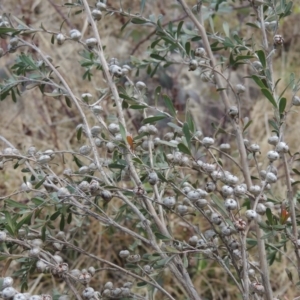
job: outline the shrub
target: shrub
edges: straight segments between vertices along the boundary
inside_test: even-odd
[[[297,208],[297,182],[291,176],[300,174],[297,170],[298,154],[285,139],[287,121],[300,104],[298,93],[300,80],[292,73],[283,89],[273,65],[274,56],[284,48],[284,39],[279,33],[281,21],[292,13],[293,2],[279,1],[251,1],[239,4],[229,1],[199,1],[193,8],[184,0],[178,0],[165,11],[166,16],[150,14],[150,4],[141,0],[139,14],[125,8],[120,4],[79,0],[54,7],[65,19],[59,28],[33,27],[15,16],[3,13],[0,23],[0,37],[7,46],[0,50],[1,60],[9,57],[10,76],[2,81],[0,87],[2,101],[10,99],[19,103],[29,89],[37,107],[47,100],[58,106],[72,123],[55,128],[60,119],[51,119],[46,129],[39,128],[40,136],[44,130],[72,132],[68,146],[61,150],[66,141],[59,138],[42,149],[37,138],[35,144],[22,150],[23,134],[18,146],[12,143],[12,136],[0,136],[3,146],[0,165],[3,174],[15,174],[11,189],[2,198],[0,230],[1,258],[3,262],[2,299],[63,299],[67,297],[79,299],[149,299],[163,297],[167,299],[261,299],[274,299],[283,296],[275,276],[270,275],[270,266],[276,264],[283,270],[283,260],[289,260],[286,272],[289,281],[298,276],[300,266]],[[249,100],[256,93],[262,97],[273,117],[269,121],[272,133],[263,134],[270,146],[261,150],[260,141],[250,131],[252,123]],[[147,43],[147,50],[136,56],[130,56],[127,48],[119,58],[111,56],[111,45],[104,46],[102,31],[107,25],[120,35],[132,33],[134,40],[133,55]],[[232,18],[244,9],[249,12],[235,29],[234,21],[219,23],[222,15]],[[185,78],[194,78],[199,85],[194,93],[184,85]],[[208,104],[198,97],[198,92],[209,93]],[[82,74],[65,72],[79,64]],[[225,285],[214,283],[220,274],[228,281]],[[68,31],[72,19],[77,20],[79,26]],[[71,47],[78,47],[79,51],[68,56]],[[45,50],[49,39],[53,52]],[[115,25],[120,17],[123,27]],[[199,117],[205,118],[201,129]],[[182,15],[171,21],[176,12]],[[42,282],[45,288],[36,289]],[[74,76],[80,84],[70,80]],[[217,108],[209,105],[216,102]],[[146,32],[146,39],[140,36]]]

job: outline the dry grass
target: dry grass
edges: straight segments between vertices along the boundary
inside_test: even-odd
[[[75,127],[81,121],[75,109],[68,108],[63,99],[56,100],[42,95],[37,89],[23,91],[16,104],[9,100],[0,103],[0,132],[23,153],[31,144],[42,150],[51,148],[58,150],[79,148],[80,144],[75,140]],[[92,33],[84,17],[80,14],[72,18],[68,18],[69,11],[59,5],[67,1],[53,0],[10,0],[0,4],[0,11],[22,18],[30,26],[38,28],[42,22],[45,28],[54,31],[58,31],[63,20],[65,20],[62,31],[68,33],[71,28],[79,28],[85,37],[91,37]],[[173,85],[171,89],[165,88],[169,93],[178,95],[175,101],[181,103],[189,99],[189,104],[192,109],[196,123],[207,135],[214,130],[208,125],[212,121],[216,122],[225,115],[215,93],[209,88],[199,86],[199,75],[186,71],[185,66],[168,73]],[[80,46],[74,43],[69,43],[60,48],[50,43],[51,36],[37,33],[34,40],[44,52],[52,57],[76,95],[89,91],[95,94],[97,89],[105,87],[101,72],[96,73],[91,82],[82,80],[83,71],[78,62],[78,53]],[[119,30],[126,20],[122,17],[114,16],[107,16],[98,26],[109,57],[117,57],[120,61],[127,62],[131,52],[138,39],[147,35],[150,29],[138,28],[130,26],[120,35]],[[190,260],[190,265],[195,266],[193,279],[201,294],[206,295],[208,299],[240,299],[232,284],[224,284],[228,279],[215,263]],[[92,225],[87,227],[93,229],[80,235],[81,241],[87,250],[108,260],[122,264],[117,254],[122,247],[129,244],[129,238],[119,233],[110,236],[98,222],[92,221]],[[300,45],[298,37],[300,23],[299,14],[289,17],[282,26],[285,39],[290,42],[288,52],[282,52],[275,60],[275,78],[282,77],[280,91],[286,86],[290,72],[298,73],[299,63],[296,58]],[[253,97],[249,91],[250,98],[246,99],[249,115],[253,122],[249,129],[248,135],[251,141],[261,144],[262,154],[271,148],[266,139],[272,133],[267,121],[272,117],[271,105],[264,99]],[[275,263],[271,268],[274,288],[282,299],[290,299],[298,294],[294,285],[290,283],[284,269],[291,264],[286,256],[293,257],[292,251],[290,250],[280,263]],[[287,117],[286,138],[292,153],[299,151],[300,137],[299,133],[300,119],[297,112],[293,112]],[[0,195],[8,194],[19,188],[23,175],[17,170],[6,168],[0,175]],[[146,7],[146,15],[152,13],[166,15],[166,19],[172,19],[182,15],[180,11],[173,8],[169,1],[148,1]],[[56,290],[64,290],[63,282],[54,282],[51,276],[37,276],[34,287],[35,293],[44,293],[52,283]],[[4,59],[0,59],[0,81],[10,75],[9,67],[18,54],[11,54]],[[122,276],[104,269],[99,271],[97,279],[102,283],[108,280],[124,282]],[[67,253],[68,257],[74,255],[70,268],[84,268],[93,263],[72,253]],[[184,296],[180,294],[168,274],[162,274],[161,278],[178,299],[184,299]],[[180,222],[177,226],[176,237],[186,240],[190,234]],[[132,12],[139,10],[139,0],[122,1],[124,8],[132,7]],[[116,114],[108,100],[104,104],[107,118]],[[245,70],[238,69],[230,74],[236,82],[245,74]],[[141,56],[146,55],[144,51],[149,44],[145,42],[134,55]],[[160,85],[163,79],[158,75],[153,80]],[[217,17],[217,26],[221,26],[224,17]],[[0,46],[6,49],[6,40],[0,40]],[[110,0],[108,4],[118,6],[118,1]],[[145,81],[152,80],[143,75]],[[0,148],[6,147],[0,141]],[[285,189],[281,189],[282,197]],[[286,98],[290,100],[290,93]],[[91,125],[95,121],[91,119]]]

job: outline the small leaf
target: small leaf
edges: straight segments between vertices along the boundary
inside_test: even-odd
[[[120,31],[122,32],[131,21],[130,19],[121,27]]]
[[[226,36],[223,42],[223,44],[225,47],[234,48],[235,47],[234,43],[227,37]]]
[[[137,18],[133,18],[131,21],[131,23],[136,24],[143,24],[148,23],[148,21],[141,19]]]
[[[267,208],[266,213],[267,218],[269,222],[269,225],[273,225],[273,216],[271,211],[270,208]]]
[[[165,58],[157,54],[153,53],[150,55],[150,57],[155,59],[158,60],[162,61],[166,61]]]
[[[149,117],[145,119],[144,119],[142,123],[145,124],[154,123],[154,122],[162,120],[166,118],[166,116],[164,115],[157,115],[159,116]]]
[[[162,240],[170,240],[170,238],[158,232],[155,232],[155,235],[157,239]]]
[[[140,9],[141,15],[143,13],[146,1],[147,0],[141,0],[141,5]]]
[[[50,220],[53,220],[51,221],[56,220],[56,218],[62,213],[59,211],[57,211],[51,215]]]
[[[298,169],[293,168],[292,170],[295,174],[300,175],[300,171],[296,170]]]
[[[51,44],[54,44],[55,38],[54,33],[51,38]]]
[[[253,121],[254,120],[250,120],[245,126],[243,130],[244,133],[246,129],[250,126]]]
[[[177,31],[177,38],[181,37],[180,36],[182,27],[184,23],[184,21],[182,21],[178,24]]]
[[[191,113],[190,112],[189,110],[186,114],[186,121],[190,130],[190,132],[194,133],[195,131],[195,127],[193,118]]]
[[[191,155],[191,153],[188,147],[183,144],[184,143],[179,143],[178,146],[179,151],[188,155]]]
[[[286,98],[285,99],[284,97],[280,99],[279,104],[279,111],[281,115],[285,110],[287,101]]]
[[[74,155],[73,156],[74,161],[79,168],[83,166],[85,164]]]
[[[277,104],[274,98],[273,97],[273,96],[269,89],[263,88],[261,90],[264,95],[274,107],[275,108],[277,108]]]
[[[120,133],[124,142],[126,141],[126,132],[125,128],[121,122],[119,122]]]
[[[262,88],[262,89],[267,87],[259,77],[255,75],[252,75],[251,77],[260,88]]]
[[[35,189],[37,189],[42,186],[47,177],[46,175],[42,180],[35,185]]]
[[[65,222],[65,218],[63,214],[61,216],[60,226],[59,226],[61,231],[64,231]]]
[[[187,42],[185,45],[186,54],[189,56],[190,54],[191,45],[190,42]]]
[[[71,108],[72,106],[71,99],[70,101],[69,97],[65,96],[65,100],[68,107]]]
[[[128,107],[131,109],[144,109],[148,107],[144,105],[140,105],[136,104],[137,105],[132,105]]]
[[[260,29],[260,27],[254,23],[247,23],[245,24],[254,28]]]
[[[139,287],[143,287],[147,285],[147,282],[146,282],[140,281],[142,282],[138,282],[137,285]]]
[[[266,69],[266,59],[265,54],[263,50],[259,50],[257,51],[256,52],[256,53],[264,69],[265,67]]]
[[[189,148],[191,148],[191,142],[190,144],[191,139],[191,135],[189,127],[190,126],[186,123],[184,123],[182,130],[186,139],[187,143]]]
[[[82,126],[78,129],[77,133],[76,137],[77,135],[77,140],[80,141],[81,140],[82,130],[83,132],[83,127]]]
[[[9,207],[11,207],[23,209],[28,209],[28,206],[24,204],[18,202],[11,199],[6,199],[5,202]]]
[[[176,111],[171,100],[167,95],[163,95],[163,99],[165,103],[166,106],[170,112],[172,116],[175,116],[176,115]]]

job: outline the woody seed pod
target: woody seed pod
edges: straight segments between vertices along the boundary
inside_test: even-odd
[[[122,250],[119,252],[119,256],[122,258],[127,258],[130,254],[131,253],[127,250]]]
[[[275,47],[277,45],[283,45],[284,41],[283,37],[280,35],[275,35],[273,39]]]
[[[110,191],[108,190],[102,190],[100,194],[103,199],[103,200],[107,201],[107,202],[111,200],[113,196],[112,195]]]
[[[167,197],[166,196],[163,200],[163,204],[167,207],[170,208],[174,207],[174,206],[176,203],[176,201],[174,197],[170,196]]]
[[[71,31],[70,29],[70,35],[71,39],[75,41],[79,41],[81,37],[81,33],[76,29],[72,29]]]
[[[63,44],[65,40],[65,36],[61,33],[59,33],[58,35],[57,33],[56,40],[57,38],[57,43],[58,45],[62,45]]]
[[[292,104],[295,106],[300,106],[300,97],[296,96],[293,96],[292,100]],[[1,58],[1,54],[0,56]]]
[[[4,279],[3,277],[2,288],[10,287],[12,286],[14,281],[12,277],[5,277]]]
[[[156,184],[158,180],[158,176],[156,172],[152,171],[154,172],[150,172],[148,175],[148,181],[151,185],[155,185]]]
[[[203,146],[204,146],[208,148],[210,146],[214,144],[214,139],[210,137],[204,137],[202,140],[202,142]]]
[[[289,149],[288,145],[284,142],[279,142],[276,146],[275,150],[279,153],[286,153],[290,150]]]
[[[279,140],[279,139],[277,135],[275,135],[268,138],[268,143],[272,145],[276,146]]]
[[[12,287],[7,287],[3,289],[2,294],[2,298],[6,300],[7,299],[12,299],[17,293],[17,291]]]
[[[94,20],[97,21],[101,20],[102,16],[102,14],[100,10],[96,9],[93,9],[91,13]]]
[[[231,198],[227,198],[225,201],[224,205],[227,210],[233,210],[237,209],[237,202],[236,200]]]
[[[90,154],[92,149],[91,148],[91,147],[87,145],[82,145],[84,146],[80,147],[79,152],[81,155],[88,155]]]
[[[245,213],[245,215],[248,220],[253,220],[257,218],[257,212],[253,210],[247,210]]]
[[[88,38],[90,39],[86,39],[85,43],[87,47],[91,49],[91,48],[95,47],[98,43],[96,39],[94,38]]]
[[[241,94],[245,92],[246,90],[245,86],[241,84],[237,84],[236,87],[236,92],[239,94]]]
[[[41,155],[38,159],[38,163],[43,164],[47,164],[50,160],[51,162],[51,157],[48,155]]]
[[[279,159],[279,153],[275,151],[269,151],[267,154],[267,156],[270,162],[272,162],[278,159]]]
[[[197,60],[194,60],[194,59],[190,61],[189,64],[189,69],[187,70],[192,71],[193,71],[197,69],[198,65],[198,64]]]
[[[197,48],[195,50],[195,56],[197,57],[201,57],[203,58],[207,55],[205,49],[201,47]]]

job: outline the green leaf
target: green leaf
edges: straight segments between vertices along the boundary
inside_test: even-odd
[[[13,88],[11,90],[11,94],[13,102],[16,103],[17,101],[15,92]]]
[[[190,54],[191,46],[190,42],[186,42],[185,47],[186,53],[189,57]]]
[[[160,240],[170,240],[170,238],[158,232],[155,232],[155,237]]]
[[[179,38],[181,34],[181,30],[184,23],[184,21],[180,21],[177,28],[177,40]]]
[[[177,144],[173,143],[163,140],[159,140],[158,143],[164,145],[171,147],[177,148]]]
[[[131,23],[136,24],[144,24],[148,23],[148,21],[141,19],[137,18],[133,18],[131,21]]]
[[[300,173],[297,169],[293,168],[292,170],[295,174],[300,175]]]
[[[144,119],[142,123],[145,124],[154,123],[154,122],[162,120],[166,118],[166,116],[164,115],[157,115],[159,116],[149,117],[145,119]]]
[[[28,206],[24,204],[18,202],[11,199],[6,199],[5,202],[9,207],[11,207],[23,209],[28,209]]]
[[[44,242],[46,239],[46,226],[43,226],[41,230],[41,237]]]
[[[131,109],[144,109],[148,107],[144,105],[140,105],[136,104],[137,105],[132,105],[128,107]]]
[[[267,87],[259,77],[255,75],[252,75],[251,77],[260,88],[262,88],[262,89]]]
[[[273,225],[273,216],[271,211],[270,208],[267,208],[266,213],[266,215],[270,225]]]
[[[119,97],[126,100],[131,100],[133,99],[129,96],[125,94],[121,93],[119,93]]]
[[[121,27],[120,31],[122,32],[131,21],[130,19]]]
[[[172,116],[175,116],[176,115],[176,111],[171,100],[167,95],[163,95],[163,99],[165,103],[165,104]]]
[[[127,141],[126,136],[126,131],[122,123],[120,121],[119,123],[120,133],[125,143]]]
[[[1,27],[0,28],[0,34],[14,33],[18,31],[17,30],[13,28]]]
[[[76,137],[77,135],[77,140],[80,141],[81,140],[82,130],[83,132],[83,127],[82,126],[78,128],[80,129],[77,130],[77,134]]]
[[[146,282],[140,281],[142,282],[138,282],[137,285],[139,287],[143,287],[147,285],[147,282]]]
[[[153,53],[150,55],[151,58],[162,61],[166,61],[165,58],[157,54]]]
[[[85,165],[84,164],[81,160],[80,160],[74,155],[73,154],[73,159],[76,164],[79,168]]]
[[[225,47],[234,48],[235,47],[234,43],[227,37],[226,36],[223,42],[223,44]]]
[[[46,175],[42,180],[35,185],[35,189],[37,189],[42,186],[47,177]]]
[[[67,218],[67,222],[69,225],[72,221],[72,213],[69,213]]]
[[[141,4],[140,9],[141,14],[143,14],[144,9],[146,1],[147,0],[141,0]]]
[[[190,140],[191,142],[191,137],[192,137],[190,132],[189,125],[185,122],[183,125],[182,131],[183,131],[185,137],[189,148],[191,148],[191,145]]]
[[[285,99],[284,97],[280,99],[279,104],[279,111],[281,115],[285,110],[287,102],[286,97]]]
[[[156,108],[157,106],[157,102],[159,97],[161,93],[161,86],[157,86],[154,93],[155,100],[154,98],[155,106]]]
[[[254,28],[260,29],[261,28],[257,25],[253,23],[247,23],[245,24]]]
[[[62,213],[59,211],[57,211],[51,215],[50,220],[53,220],[51,221],[56,220],[56,218]]]
[[[32,202],[37,206],[38,206],[42,205],[45,201],[45,200],[41,198],[35,197],[36,198],[32,198],[31,201]]]
[[[277,108],[277,104],[274,98],[273,97],[273,96],[269,89],[263,88],[261,90],[264,95],[274,107],[275,108]]]
[[[256,53],[264,69],[265,67],[266,69],[266,59],[265,54],[263,50],[259,50],[257,51],[256,52]]]
[[[190,112],[191,111],[187,111],[186,115],[186,119],[185,117],[187,123],[190,130],[190,132],[194,133],[195,131],[195,127],[192,115]]]
[[[68,107],[71,108],[72,106],[71,99],[70,101],[69,97],[65,96],[65,100]]]
[[[254,120],[250,120],[244,127],[243,131],[244,133],[246,129],[250,126],[253,121]]]
[[[179,143],[177,147],[178,147],[179,151],[188,155],[191,155],[191,153],[188,147],[182,143]]]
[[[54,33],[51,38],[51,44],[54,44],[55,40],[55,38]]]
[[[65,218],[63,214],[61,215],[60,226],[60,230],[63,231],[64,231],[65,222]]]

